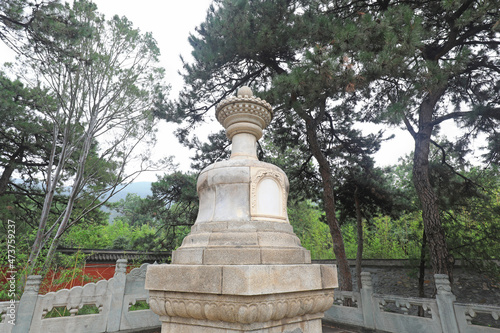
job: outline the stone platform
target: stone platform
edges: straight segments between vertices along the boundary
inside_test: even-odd
[[[146,288],[150,290],[150,305],[152,310],[160,315],[163,322],[168,324],[162,332],[210,332],[209,327],[215,332],[255,332],[285,332],[298,328],[305,332],[321,332],[321,320],[323,313],[333,304],[333,288],[337,286],[336,268],[332,265],[300,265],[153,265],[148,272],[153,278],[147,279]]]

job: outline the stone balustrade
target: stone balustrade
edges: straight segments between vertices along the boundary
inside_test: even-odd
[[[19,302],[0,302],[0,333],[20,332],[49,332],[94,333],[120,331],[161,326],[158,316],[150,310],[129,311],[130,307],[138,301],[149,301],[149,293],[144,287],[147,263],[126,274],[126,261],[122,259],[117,261],[115,277],[111,279],[46,294],[38,296],[38,290],[41,280],[40,276],[29,276],[26,290]],[[434,278],[438,286],[436,298],[419,298],[377,294],[373,292],[370,272],[362,272],[363,287],[360,292],[352,291],[335,291],[333,306],[325,314],[325,320],[387,332],[464,333],[500,333],[499,328],[478,325],[478,319],[484,319],[500,324],[500,307],[490,305],[462,303],[455,302],[445,275]],[[49,311],[58,307],[63,307],[69,310],[71,316],[52,318],[43,318]],[[79,315],[78,310],[84,305],[92,305],[98,307],[99,313],[90,315]],[[261,311],[251,312],[238,311],[233,320],[248,321],[244,315],[248,312],[248,316],[266,315]],[[11,313],[16,314],[16,326],[9,323]],[[177,308],[163,306],[164,311],[177,311]],[[280,314],[268,307],[270,316]],[[291,304],[308,300],[290,299]],[[196,316],[196,311],[188,311],[189,304],[186,307],[186,314],[191,313]],[[280,316],[286,317],[288,313],[284,312]],[[422,316],[418,316],[419,307]],[[226,316],[232,316],[229,311]],[[184,303],[190,302],[185,298]]]
[[[123,259],[118,259],[116,265],[114,278],[71,288],[48,293],[44,295],[39,295],[38,290],[41,283],[41,276],[29,276],[25,289],[20,301],[15,303],[16,309],[12,312],[10,302],[0,302],[0,313],[2,320],[0,324],[0,333],[34,333],[57,332],[86,333],[113,332],[128,330],[136,330],[161,326],[158,316],[148,309],[135,311],[130,311],[130,307],[138,301],[145,301],[149,304],[149,292],[144,288],[146,271],[148,264],[144,264],[140,267],[134,269],[126,275],[127,260]],[[55,310],[69,312],[69,316],[52,317],[46,316]],[[90,314],[82,314],[78,313],[84,306],[91,307],[94,313]],[[11,319],[11,314],[15,314],[15,326]]]
[[[397,333],[401,332],[424,333],[500,333],[500,328],[479,325],[477,318],[480,314],[500,326],[500,307],[488,305],[476,304],[457,303],[451,289],[447,275],[434,274],[437,292],[435,299],[376,294],[373,290],[370,272],[363,272],[361,277],[362,285],[360,292],[350,291],[336,291],[334,305],[325,312],[325,320],[343,324],[367,328],[371,330]]]

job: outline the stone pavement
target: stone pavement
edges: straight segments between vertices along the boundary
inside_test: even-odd
[[[356,333],[353,331],[351,331],[339,328],[334,327],[331,323],[323,323],[323,333]],[[154,331],[149,331],[147,332],[154,333],[161,333],[160,330],[152,330]]]
[[[334,327],[331,323],[327,323],[323,322],[323,333],[356,333],[353,331],[351,331],[340,328]]]
[[[323,333],[356,333],[353,331],[351,331],[335,327],[330,323],[327,323],[323,322]],[[161,330],[157,329],[149,331],[146,332],[150,333],[161,333]],[[143,331],[143,333],[145,332],[147,331]]]

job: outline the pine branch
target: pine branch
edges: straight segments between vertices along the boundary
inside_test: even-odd
[[[455,168],[448,163],[447,164],[446,158],[447,154],[443,147],[433,140],[431,138],[430,142],[439,149],[442,153],[441,163],[446,166],[455,174],[466,181],[467,182],[472,184],[482,189],[483,190],[485,190],[485,188],[479,184],[473,181],[467,177],[455,170]]]

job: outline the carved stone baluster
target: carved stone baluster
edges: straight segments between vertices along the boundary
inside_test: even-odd
[[[42,281],[42,276],[38,275],[30,275],[27,279],[23,295],[22,296],[18,307],[16,319],[16,325],[12,329],[12,333],[23,333],[29,331],[38,297],[38,293],[40,285]],[[37,318],[37,320],[41,320],[41,318]]]
[[[491,314],[494,320],[499,320],[500,316],[500,311],[496,312],[498,311],[492,311]]]
[[[108,331],[119,331],[120,327],[121,317],[123,305],[123,298],[125,290],[126,277],[127,259],[118,259],[116,263],[115,272],[113,279],[111,300],[110,305],[110,310],[108,318],[108,323],[107,325]]]
[[[360,302],[363,313],[364,325],[366,328],[375,329],[376,327],[374,311],[380,311],[380,308],[375,310],[374,303],[372,299],[373,297],[373,289],[372,280],[370,272],[362,272],[361,277],[362,289],[360,290],[361,296]],[[384,304],[385,306],[385,301],[382,301]],[[382,304],[380,302],[379,306]]]
[[[476,317],[476,314],[474,310],[470,308],[466,310],[465,314],[466,320],[468,325],[472,325],[472,319]]]
[[[78,308],[70,308],[69,310],[71,318],[72,317],[76,316],[79,310]]]
[[[455,295],[451,291],[451,286],[449,280],[448,275],[444,274],[435,274],[434,277],[437,291],[436,300],[438,307],[439,315],[441,322],[443,333],[452,333],[459,332],[458,325],[456,318],[454,307],[454,303],[456,299]]]

